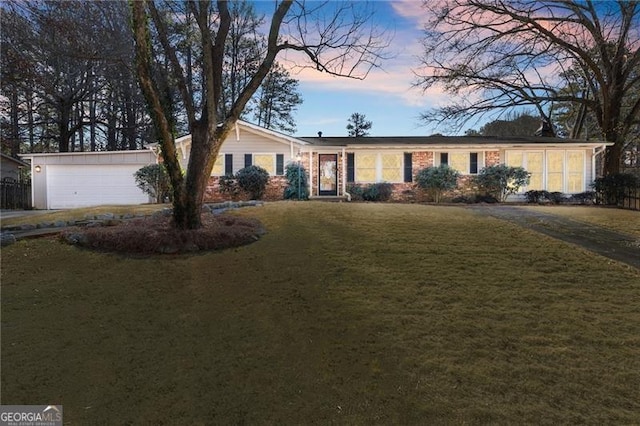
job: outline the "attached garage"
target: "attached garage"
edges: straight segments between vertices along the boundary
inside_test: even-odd
[[[122,151],[117,152],[54,153],[42,154],[27,154],[22,157],[31,161],[33,207],[39,209],[61,209],[113,204],[114,205],[131,205],[148,203],[150,198],[137,187],[133,174],[142,167],[156,163],[156,155],[151,151]]]

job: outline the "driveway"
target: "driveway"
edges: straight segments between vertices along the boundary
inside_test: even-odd
[[[42,214],[55,212],[59,210],[8,210],[2,209],[4,210],[0,210],[0,218],[3,219],[19,217],[28,216],[36,216]]]
[[[560,240],[577,245],[587,250],[634,267],[640,269],[640,239],[634,236],[617,232],[595,225],[576,221],[563,217],[534,210],[502,205],[473,205],[469,208],[478,214],[505,220],[554,238]]]

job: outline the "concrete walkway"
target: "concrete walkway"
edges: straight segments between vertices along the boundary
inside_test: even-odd
[[[580,246],[585,249],[603,256],[626,264],[636,268],[640,269],[640,239],[631,235],[617,232],[595,225],[576,221],[560,216],[528,209],[502,205],[473,205],[468,207],[478,214],[489,216],[508,221],[551,237]]]

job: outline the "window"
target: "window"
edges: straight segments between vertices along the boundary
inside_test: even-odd
[[[550,192],[563,192],[563,187],[564,175],[563,170],[564,156],[564,152],[550,151],[547,154],[547,190]]]
[[[403,154],[381,154],[381,160],[382,166],[381,175],[382,181],[387,182],[401,182],[403,179],[402,171],[403,173]]]
[[[245,154],[245,167],[252,165],[260,167],[264,169],[271,175],[284,175],[284,154]]]
[[[463,174],[478,174],[479,156],[478,152],[442,152],[440,155],[440,165],[445,164]]]
[[[367,183],[376,181],[376,170],[377,154],[369,154],[359,153],[356,154],[355,163],[356,168],[355,173],[355,177],[357,182]]]
[[[578,193],[584,191],[584,165],[585,155],[584,151],[567,151],[567,183],[566,192],[573,193]]]
[[[225,157],[225,175],[233,175],[233,155],[231,154],[226,154]]]
[[[225,167],[225,156],[221,154],[219,154],[216,159],[211,174],[211,176],[220,176],[224,175]]]
[[[548,150],[546,151],[506,151],[507,165],[522,167],[531,174],[529,185],[521,191],[524,192],[528,190],[546,190],[550,192],[561,192],[576,193],[584,191],[585,181],[585,151]]]
[[[404,164],[406,160],[406,154],[388,152],[390,153],[356,153],[354,156],[354,177],[355,182],[363,183],[386,182],[396,183],[404,181],[406,172]],[[350,159],[348,154],[347,159],[347,181],[352,177],[349,175]]]

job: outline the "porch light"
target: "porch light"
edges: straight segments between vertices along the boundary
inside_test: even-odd
[[[42,170],[40,165],[36,165],[34,169],[36,171],[34,172],[40,173],[41,171]]]

